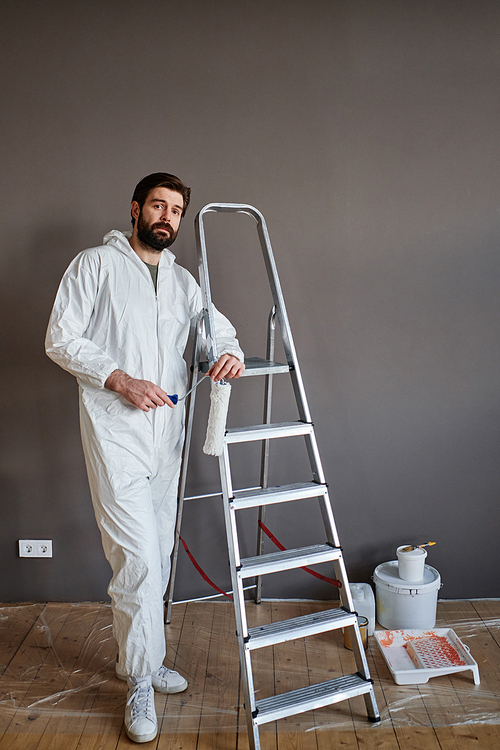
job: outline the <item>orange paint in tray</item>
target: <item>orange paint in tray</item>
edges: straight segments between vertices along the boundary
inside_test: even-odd
[[[475,685],[481,684],[478,667],[469,650],[452,629],[418,629],[374,631],[375,638],[390,671],[397,684],[416,684],[428,682],[429,678],[466,670],[472,670]]]
[[[425,637],[413,639],[404,644],[404,646],[413,662],[418,668],[437,668],[451,666],[463,666],[467,663],[461,657],[446,637],[433,634]]]

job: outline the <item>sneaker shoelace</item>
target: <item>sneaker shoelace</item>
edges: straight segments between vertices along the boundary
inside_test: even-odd
[[[127,702],[127,706],[132,706],[132,715],[133,719],[146,718],[153,721],[151,696],[153,693],[152,689],[140,685],[136,685]]]
[[[168,675],[173,671],[168,668],[163,665],[157,670],[157,676],[161,679],[167,680],[168,676]]]

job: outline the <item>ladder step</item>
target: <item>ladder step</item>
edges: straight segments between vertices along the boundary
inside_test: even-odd
[[[254,722],[259,725],[299,713],[312,710],[370,692],[373,688],[372,680],[365,680],[360,674],[352,674],[343,676],[326,682],[296,690],[276,696],[256,701],[257,712],[254,716]]]
[[[270,623],[260,626],[249,628],[248,633],[249,637],[246,643],[246,647],[251,650],[317,634],[354,625],[356,621],[356,614],[337,607],[332,609],[303,616],[279,622]]]
[[[298,422],[287,423],[269,424],[250,426],[239,428],[230,428],[226,431],[225,440],[226,443],[234,443],[254,441],[276,438],[297,436],[310,434],[314,431],[312,423]]]
[[[263,489],[238,491],[235,492],[235,497],[230,501],[231,505],[235,510],[297,500],[324,496],[327,491],[327,485],[312,482],[276,486]]]
[[[261,375],[288,373],[290,372],[290,366],[287,364],[283,364],[257,357],[252,357],[244,359],[245,366],[245,370],[242,377],[248,377],[250,376]]]
[[[278,363],[273,361],[257,357],[244,358],[245,370],[242,377],[261,375],[289,373],[291,367],[287,364]],[[198,369],[203,373],[207,372],[209,368],[209,362],[205,361],[199,363]]]
[[[237,572],[240,578],[247,578],[277,572],[294,569],[319,563],[336,560],[340,558],[342,553],[341,549],[327,544],[322,545],[315,545],[302,548],[285,550],[283,551],[247,558],[241,560],[241,566]]]

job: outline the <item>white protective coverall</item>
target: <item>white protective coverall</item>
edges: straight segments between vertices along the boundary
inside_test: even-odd
[[[71,263],[60,284],[47,331],[46,350],[49,357],[76,377],[79,385],[81,434],[94,510],[101,533],[104,551],[114,573],[108,591],[112,601],[114,633],[118,642],[120,667],[125,674],[135,677],[150,674],[162,665],[165,654],[163,599],[169,577],[177,504],[177,490],[184,433],[184,410],[181,402],[173,409],[167,406],[144,412],[104,386],[109,375],[118,368],[134,378],[151,381],[167,392],[181,395],[187,391],[187,368],[183,356],[188,339],[202,306],[201,291],[191,274],[174,262],[175,256],[168,250],[163,251],[160,259],[156,294],[149,269],[134,251],[124,233],[112,230],[104,239],[104,245],[83,251]],[[235,330],[223,315],[214,310],[218,355],[229,353],[244,361]]]

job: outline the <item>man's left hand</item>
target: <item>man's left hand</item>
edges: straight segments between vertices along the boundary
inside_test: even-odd
[[[241,377],[245,369],[245,365],[238,359],[234,356],[229,354],[223,354],[215,364],[208,370],[207,374],[215,383],[224,378],[229,379],[237,378]]]

